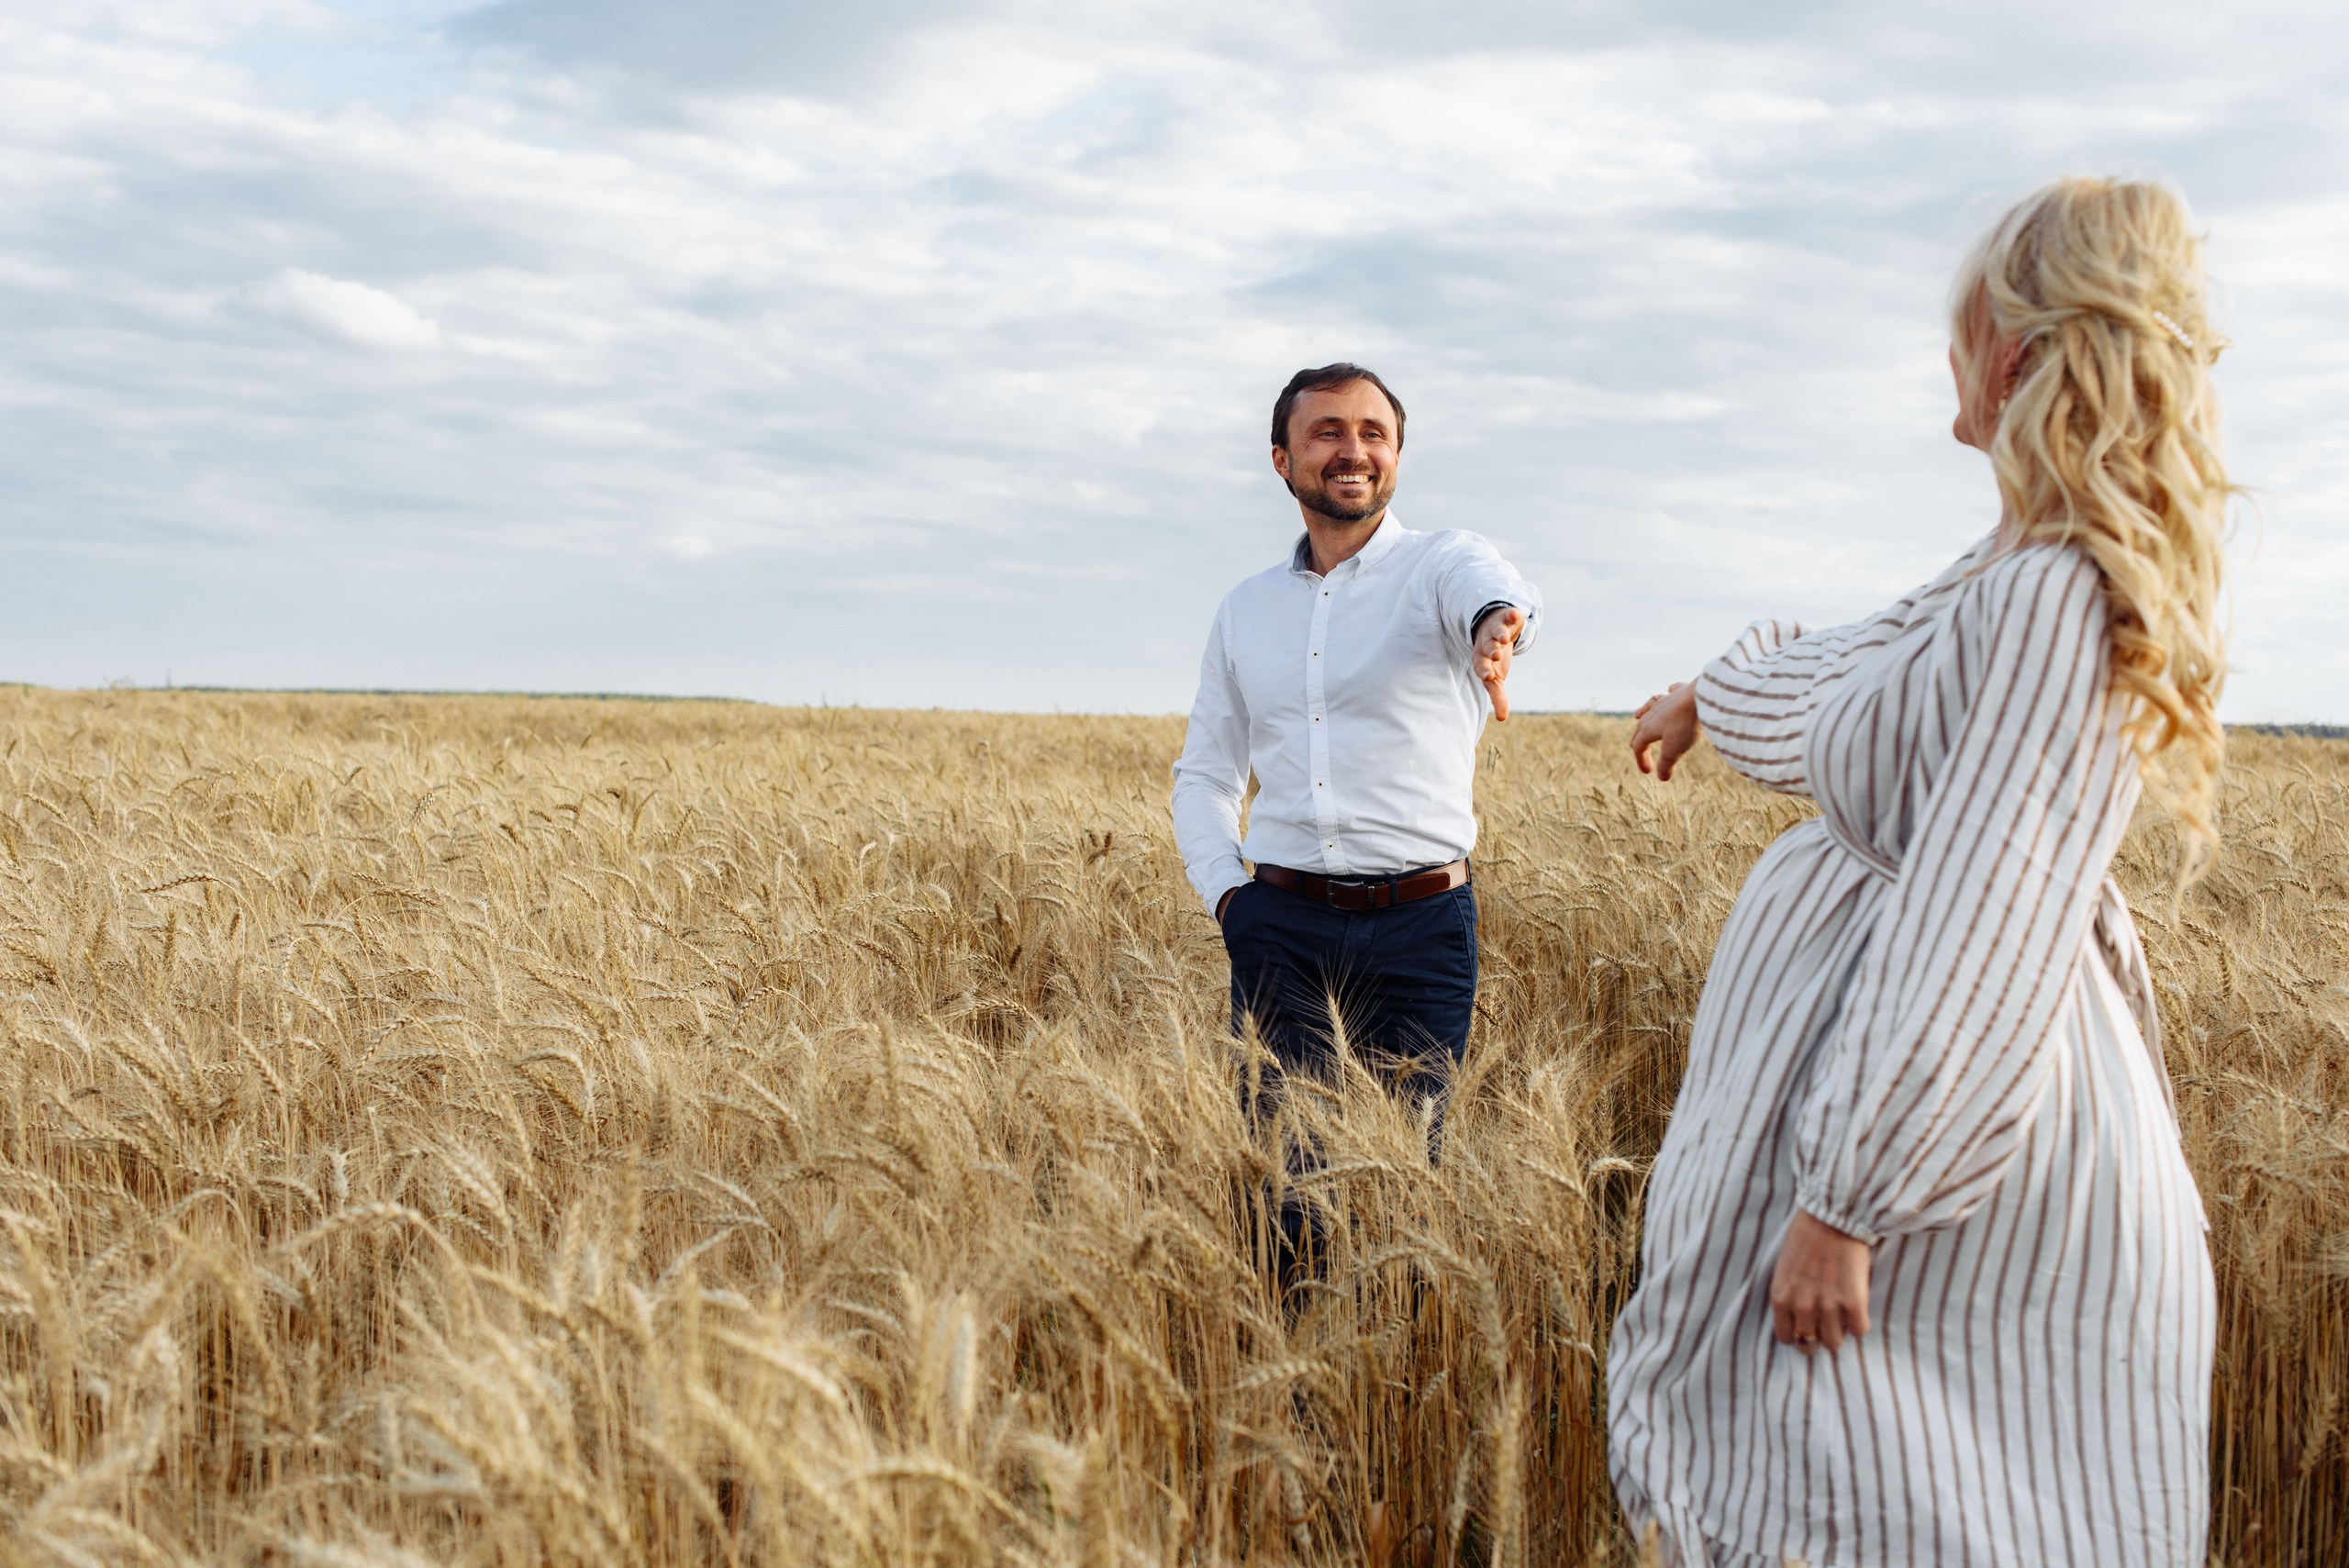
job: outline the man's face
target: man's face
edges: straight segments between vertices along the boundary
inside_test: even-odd
[[[1375,384],[1360,381],[1302,394],[1293,406],[1288,424],[1288,447],[1273,449],[1274,466],[1303,506],[1338,522],[1355,522],[1376,516],[1387,506],[1396,487],[1398,455],[1395,410]]]

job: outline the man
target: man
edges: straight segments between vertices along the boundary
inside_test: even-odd
[[[1477,534],[1406,530],[1389,510],[1404,438],[1404,409],[1376,374],[1352,363],[1298,372],[1274,406],[1271,463],[1297,502],[1306,530],[1284,562],[1246,580],[1221,601],[1209,638],[1172,798],[1176,840],[1194,887],[1220,924],[1230,962],[1234,1031],[1252,1019],[1285,1072],[1324,1070],[1339,1032],[1357,1052],[1400,1067],[1398,1090],[1416,1098],[1442,1094],[1468,1035],[1476,982],[1475,910],[1467,859],[1476,833],[1471,793],[1487,693],[1495,719],[1507,720],[1506,680],[1513,654],[1531,643],[1541,614],[1541,596]],[[1243,790],[1252,768],[1259,784],[1244,845],[1239,830]]]

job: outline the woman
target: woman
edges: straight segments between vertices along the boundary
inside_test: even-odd
[[[2213,1295],[2200,1203],[2178,1146],[2142,948],[2108,868],[2149,767],[2159,763],[2197,858],[2210,851],[2222,652],[2214,622],[2224,500],[2199,251],[2181,201],[2155,184],[2067,179],[2009,212],[1969,260],[1954,295],[1954,435],[1990,455],[2005,510],[1999,527],[1935,580],[1868,619],[1824,632],[1763,621],[1696,678],[1641,709],[1633,753],[1664,780],[1702,730],[1733,766],[1765,786],[1816,797],[1821,814],[1782,835],[1754,868],[1724,929],[1696,1017],[1684,1084],[1649,1185],[1641,1284],[1615,1328],[1609,1369],[1612,1470],[1628,1518],[1681,1564],[2198,1564],[2203,1562]]]

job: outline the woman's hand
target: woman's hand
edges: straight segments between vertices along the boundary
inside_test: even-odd
[[[1867,1244],[1798,1209],[1794,1216],[1773,1275],[1769,1294],[1776,1342],[1793,1346],[1807,1356],[1822,1346],[1831,1351],[1840,1348],[1846,1336],[1864,1336],[1869,1329],[1868,1303],[1873,1249]]]
[[[1635,730],[1631,741],[1635,762],[1642,773],[1652,773],[1661,781],[1669,781],[1679,760],[1693,747],[1701,731],[1692,683],[1675,683],[1664,694],[1651,697],[1635,712]],[[1653,764],[1648,754],[1652,747],[1657,751]]]

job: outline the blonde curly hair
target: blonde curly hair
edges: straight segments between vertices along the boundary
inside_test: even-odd
[[[2074,178],[2054,183],[2014,207],[1989,231],[1960,271],[1953,296],[1953,340],[1962,376],[1977,373],[1982,322],[2021,350],[2020,370],[1988,448],[2003,504],[2022,541],[2074,543],[2096,560],[2109,590],[2114,687],[2131,704],[2125,732],[2186,831],[2180,885],[2204,869],[2217,847],[2215,797],[2225,738],[2215,711],[2226,671],[2219,613],[2224,517],[2232,491],[2219,449],[2219,409],[2209,372],[2222,345],[2210,320],[2199,240],[2183,199],[2164,185],[2144,182]]]

